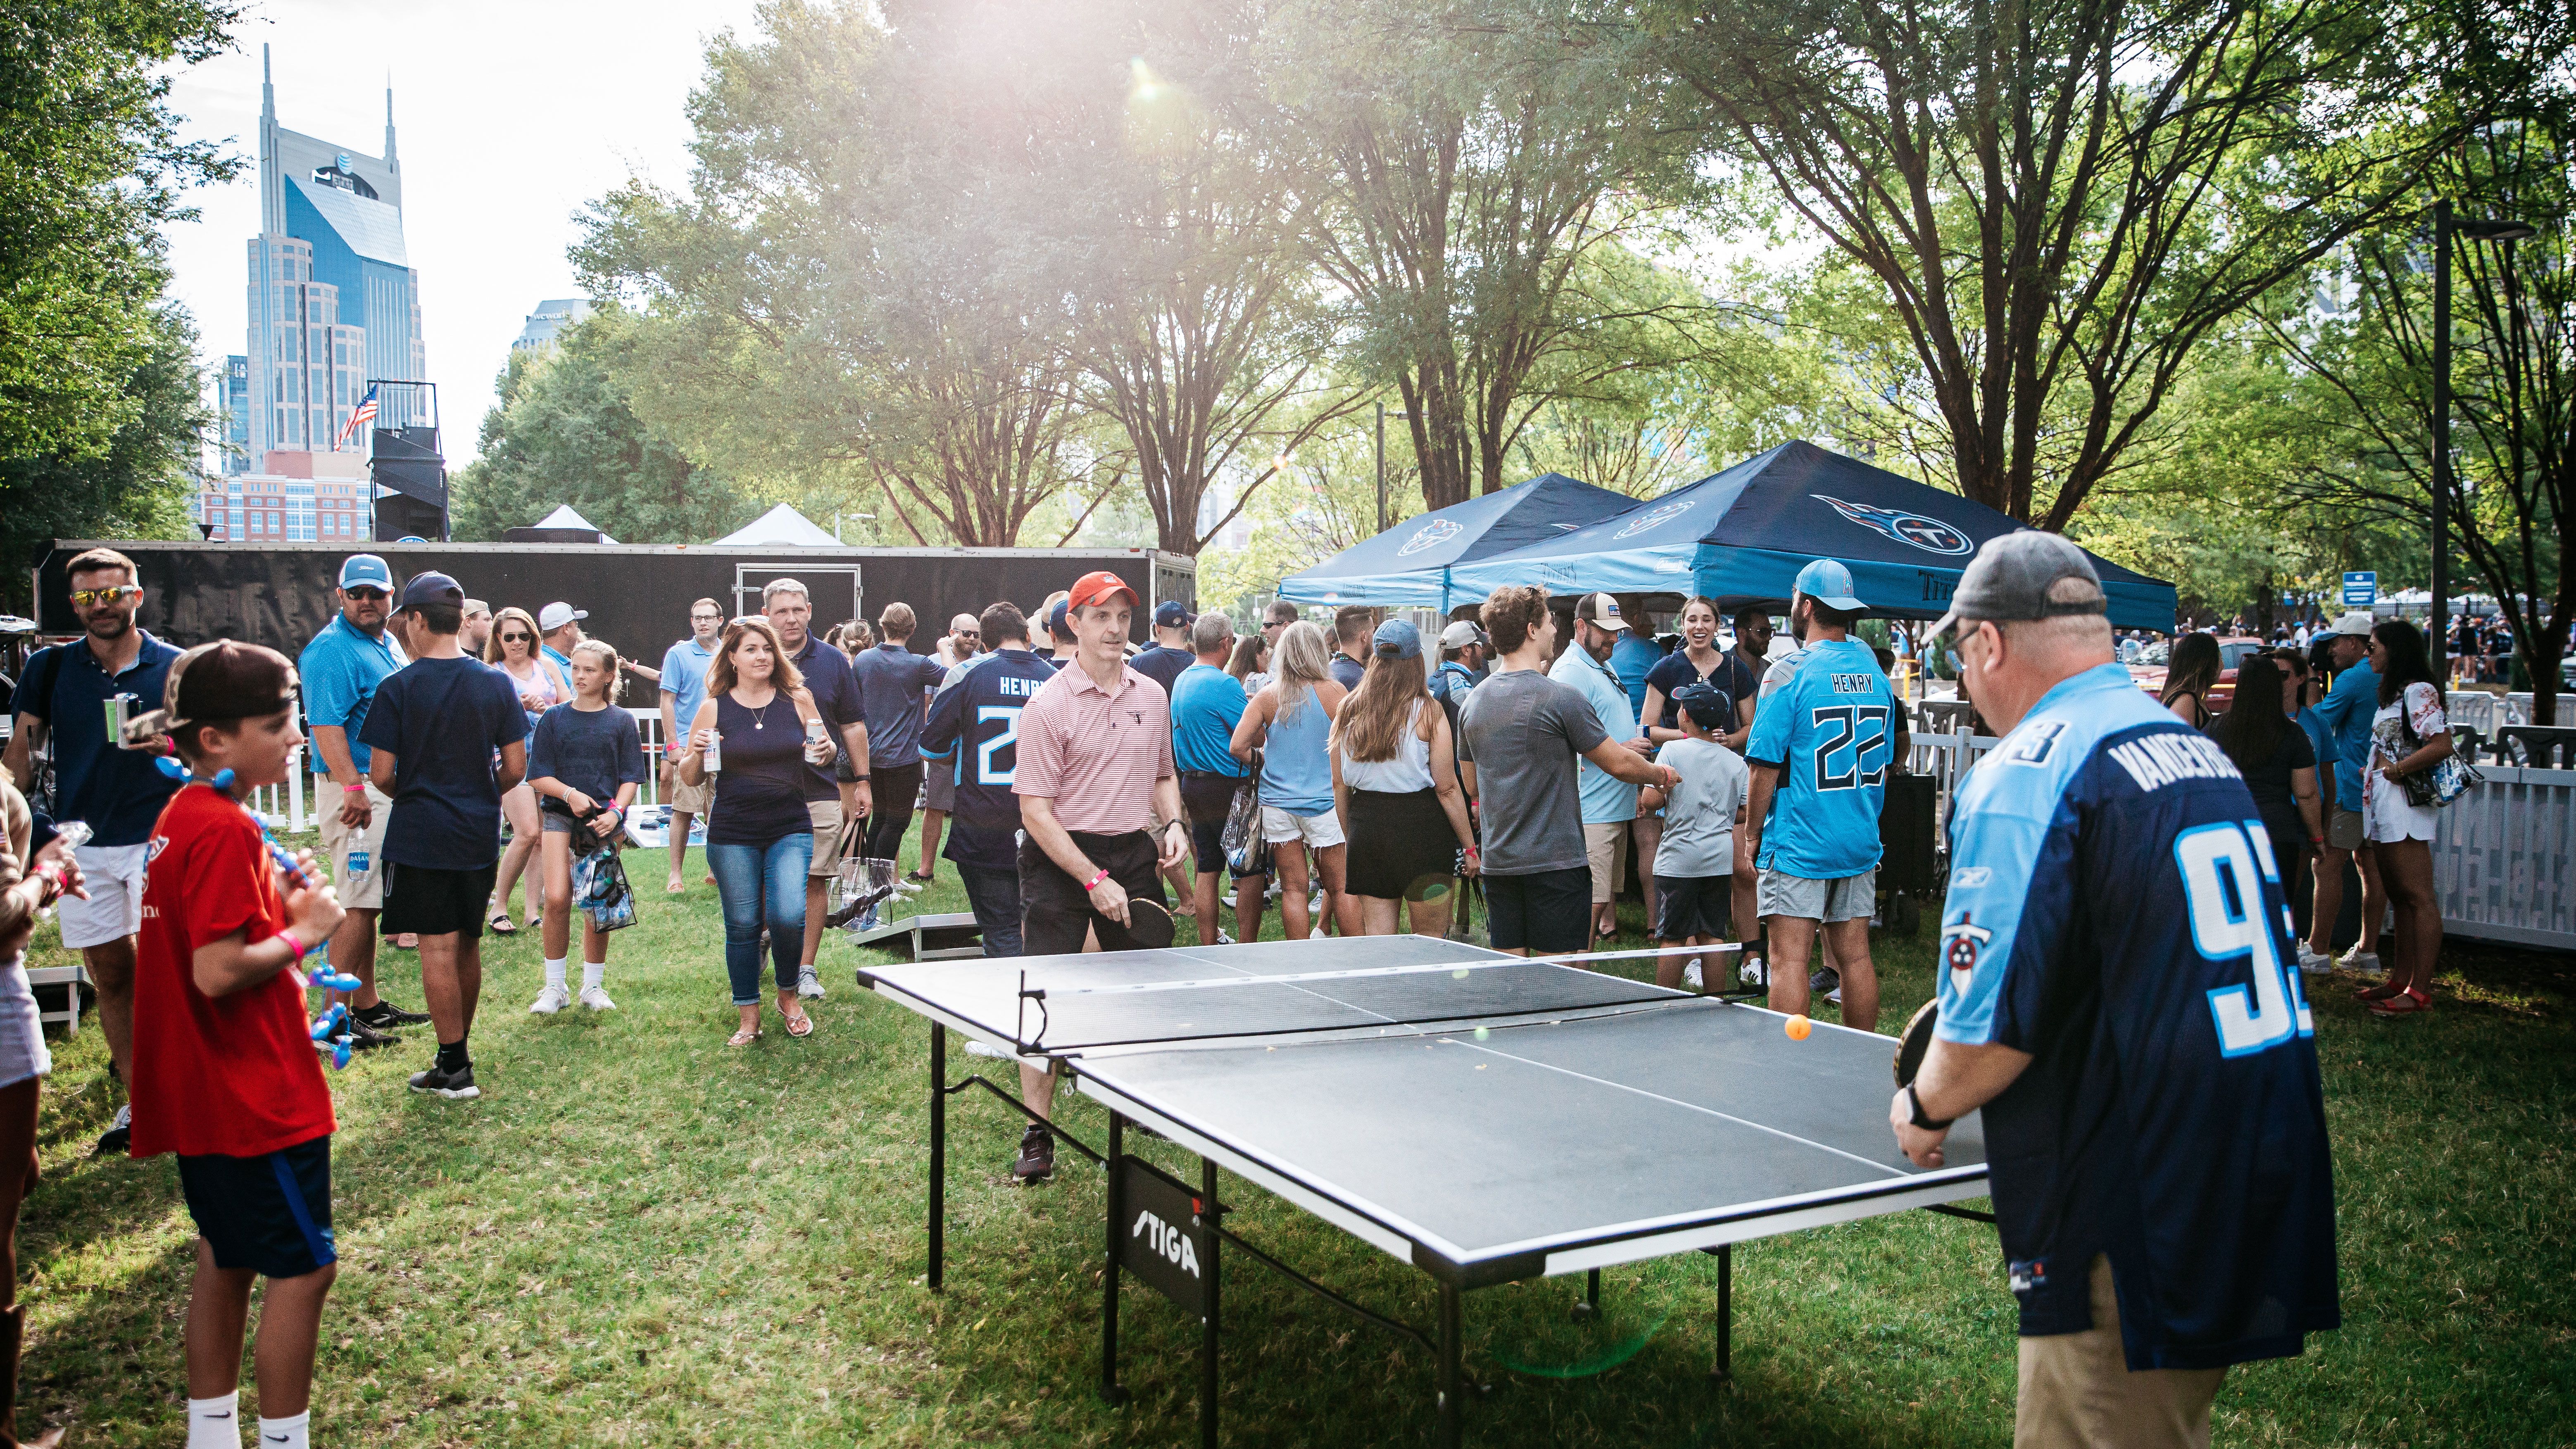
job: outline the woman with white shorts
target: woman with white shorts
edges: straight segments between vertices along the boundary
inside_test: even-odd
[[[1230,739],[1230,754],[1249,764],[1259,751],[1261,814],[1265,840],[1271,845],[1282,888],[1281,902],[1286,939],[1306,939],[1314,929],[1308,895],[1309,857],[1325,891],[1324,910],[1344,936],[1361,934],[1356,909],[1344,892],[1344,840],[1336,815],[1328,744],[1333,721],[1347,693],[1329,674],[1331,649],[1320,627],[1300,620],[1282,630],[1276,650],[1276,678],[1253,697]]]
[[[2431,1010],[2430,989],[2442,939],[2441,917],[2434,889],[2431,845],[2439,830],[2439,807],[2410,800],[2406,790],[2407,778],[2427,775],[2453,752],[2454,744],[2422,634],[2410,623],[2392,618],[2373,626],[2367,656],[2379,681],[2370,752],[2363,782],[2363,823],[2395,914],[2394,935],[2382,937],[2388,968],[2385,981],[2358,993],[2376,1015],[2388,1017],[2418,1014]]]

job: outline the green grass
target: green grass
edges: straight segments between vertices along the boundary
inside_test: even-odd
[[[539,955],[532,934],[487,945],[486,1001],[474,1040],[482,1102],[449,1105],[402,1090],[430,1054],[426,1034],[337,1075],[336,1219],[344,1266],[325,1321],[316,1428],[330,1444],[1190,1444],[1196,1437],[1197,1327],[1141,1287],[1125,1295],[1123,1370],[1136,1401],[1114,1412],[1095,1399],[1101,1181],[1066,1152],[1058,1182],[1023,1192],[1005,1182],[1017,1119],[979,1093],[953,1099],[947,1292],[923,1286],[926,1028],[849,984],[860,952],[828,942],[819,1035],[731,1050],[718,915],[700,872],[677,903],[663,896],[658,853],[633,854],[645,921],[617,938],[609,984],[622,1010],[531,1018]],[[2425,1021],[2375,1023],[2338,987],[2317,990],[2318,1036],[2336,1145],[2345,1329],[2314,1339],[2306,1357],[2235,1372],[2218,1403],[2223,1444],[2576,1444],[2576,1238],[2569,1208],[2576,1069],[2569,960],[2454,946],[2441,1011]],[[1636,1351],[1609,1371],[1564,1379],[1501,1369],[1567,1351],[1557,1326],[1579,1278],[1489,1290],[1467,1298],[1469,1369],[1495,1388],[1468,1408],[1470,1442],[1486,1445],[1996,1445],[2011,1437],[2014,1318],[1991,1228],[1918,1212],[1755,1243],[1736,1252],[1735,1386],[1711,1384],[1714,1261],[1697,1255],[1610,1271],[1607,1341]],[[31,1331],[21,1402],[83,1444],[176,1444],[190,1231],[171,1162],[87,1158],[117,1099],[94,1026],[59,1047],[41,1122],[44,1181],[25,1208],[19,1242]],[[1226,1275],[1226,1441],[1234,1446],[1419,1442],[1431,1428],[1429,1357],[1235,1256]],[[1419,1325],[1435,1321],[1425,1277],[1229,1177],[1240,1232],[1364,1303]],[[1891,1024],[1929,992],[1928,940],[1882,938]],[[388,951],[383,984],[404,1005],[420,1002],[413,957]],[[1103,1114],[1067,1093],[1069,1127],[1097,1144]],[[951,866],[920,908],[964,910]],[[1195,1162],[1150,1142],[1165,1166],[1195,1181]]]

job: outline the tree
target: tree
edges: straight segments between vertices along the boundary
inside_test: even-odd
[[[1399,391],[1427,505],[1437,509],[1501,487],[1513,440],[1542,404],[1642,361],[1592,346],[1595,335],[1641,315],[1584,285],[1585,261],[1652,230],[1656,205],[1691,190],[1690,152],[1667,115],[1674,84],[1620,45],[1560,46],[1555,29],[1563,9],[1492,0],[1480,12],[1433,12],[1396,0],[1330,5],[1294,0],[1274,11],[1264,39],[1259,121],[1298,166],[1299,223],[1315,263],[1342,297],[1353,342],[1344,364]],[[1570,27],[1599,19],[1586,5]]]
[[[193,357],[196,336],[184,313],[168,303],[145,314],[149,329],[140,361],[116,379],[118,422],[103,448],[0,459],[0,559],[31,565],[54,538],[147,539],[197,539],[192,521],[201,439],[211,421]]]
[[[196,215],[179,201],[185,186],[229,179],[240,166],[209,143],[180,143],[166,99],[175,63],[194,64],[226,48],[238,8],[205,0],[139,0],[111,5],[60,0],[25,0],[0,19],[0,459],[43,460],[25,466],[38,471],[77,459],[101,459],[157,432],[145,415],[165,402],[156,393],[131,391],[129,381],[164,364],[173,321],[160,304],[169,269],[159,227]]]
[[[721,476],[695,465],[681,450],[638,419],[602,354],[612,354],[623,316],[604,308],[564,334],[558,346],[549,353],[514,352],[499,383],[500,400],[482,420],[479,459],[456,475],[452,523],[457,539],[498,542],[510,527],[529,526],[559,505],[569,504],[593,524],[623,543],[697,543],[721,536],[749,521],[757,507]]]
[[[2403,203],[2418,165],[2460,132],[2456,113],[2431,103],[2456,46],[2447,16],[2379,0],[2027,0],[1924,7],[1887,0],[1668,0],[1645,23],[1671,68],[1708,101],[1712,141],[1883,288],[1919,371],[1923,406],[1945,434],[1959,490],[2016,518],[2061,530],[2146,432],[2202,337]]]

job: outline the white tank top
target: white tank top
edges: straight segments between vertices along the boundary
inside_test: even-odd
[[[1435,788],[1429,765],[1429,743],[1419,736],[1422,701],[1418,699],[1398,737],[1395,757],[1384,761],[1358,761],[1345,753],[1342,762],[1343,781],[1348,789],[1394,794],[1410,794]]]

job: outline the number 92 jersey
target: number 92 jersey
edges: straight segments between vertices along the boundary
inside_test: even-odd
[[[2303,1334],[2338,1326],[2331,1171],[2310,1010],[2301,989],[2281,876],[2256,805],[2227,755],[2140,692],[2122,666],[2107,663],[2061,682],[1961,782],[1950,818],[1951,867],[1937,970],[1940,1038],[1960,1044],[2001,1044],[2033,1055],[2026,1072],[1982,1111],[1993,1198],[2025,1336],[2091,1328],[2087,1277],[2094,1255],[2108,1254],[2117,1286],[2126,1359],[2131,1370],[2204,1368],[2300,1353]]]

